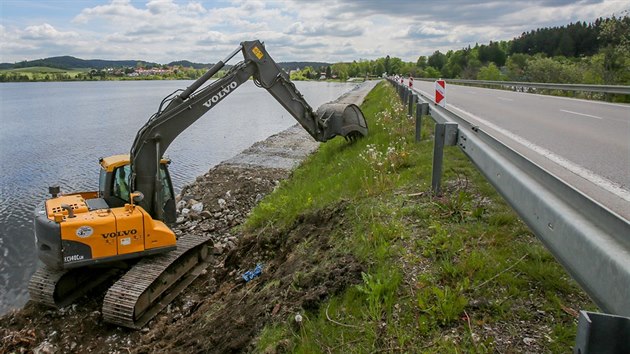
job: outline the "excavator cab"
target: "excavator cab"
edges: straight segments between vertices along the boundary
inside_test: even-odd
[[[132,204],[143,201],[137,197],[134,201],[130,198],[133,191],[131,190],[132,182],[131,180],[132,172],[129,155],[115,155],[100,160],[101,168],[99,179],[99,195],[107,204],[110,208],[121,207],[128,203]],[[169,159],[163,158],[160,163],[158,183],[160,187],[156,197],[157,208],[161,208],[162,221],[168,224],[174,223],[176,216],[175,198],[173,187],[168,169],[170,163]],[[152,213],[151,209],[146,212]]]

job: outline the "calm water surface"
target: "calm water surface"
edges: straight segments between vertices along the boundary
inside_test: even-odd
[[[48,186],[59,185],[62,192],[97,190],[98,184],[99,158],[115,154],[128,153],[137,131],[157,109],[162,98],[177,89],[188,87],[191,81],[115,81],[111,82],[25,83],[0,83],[0,314],[25,304],[28,299],[27,284],[37,265],[32,224],[34,206],[48,197]],[[296,123],[293,117],[263,89],[256,88],[250,80],[211,110],[173,142],[165,154],[173,160],[170,171],[177,191],[216,164],[233,156],[253,144]],[[355,87],[353,84],[333,83],[297,82],[296,85],[314,109]]]

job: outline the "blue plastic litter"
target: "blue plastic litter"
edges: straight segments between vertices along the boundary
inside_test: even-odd
[[[242,278],[246,281],[244,282],[248,282],[257,277],[261,275],[263,267],[262,263],[258,263],[254,269],[246,272],[242,275]]]

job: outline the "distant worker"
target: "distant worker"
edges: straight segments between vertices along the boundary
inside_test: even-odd
[[[413,88],[413,78],[410,74],[409,79],[409,84],[408,84],[410,89]]]

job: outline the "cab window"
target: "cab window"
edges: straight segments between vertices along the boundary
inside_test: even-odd
[[[166,165],[162,164],[160,168],[161,190],[159,191],[162,205],[161,205],[163,212],[163,221],[167,223],[174,223],[176,219],[176,209],[174,196],[170,178]]]
[[[129,190],[130,182],[129,184],[130,169],[130,165],[126,165],[118,168],[114,171],[113,190],[113,195],[125,201],[129,202],[129,196],[130,192]]]
[[[160,177],[161,181],[162,189],[160,192],[162,197],[161,200],[165,203],[169,201],[171,199],[173,199],[172,187],[170,183],[170,179],[167,173],[168,173],[165,166],[161,164],[160,169]]]

